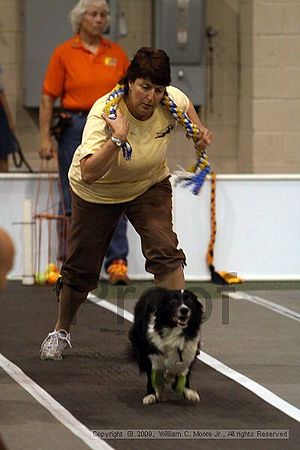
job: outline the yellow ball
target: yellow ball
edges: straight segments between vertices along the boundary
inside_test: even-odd
[[[46,266],[45,273],[46,274],[48,274],[52,272],[57,272],[58,274],[59,270],[55,264],[54,263],[50,263]]]
[[[47,279],[47,283],[51,284],[55,284],[57,281],[59,277],[60,276],[58,272],[54,271],[50,272],[49,272],[46,279]]]

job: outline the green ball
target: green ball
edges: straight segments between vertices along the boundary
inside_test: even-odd
[[[40,285],[44,285],[46,282],[46,277],[44,273],[37,273],[35,276],[35,280],[36,284]]]

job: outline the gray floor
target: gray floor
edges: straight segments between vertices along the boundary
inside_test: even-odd
[[[224,287],[214,285],[210,283],[194,283],[187,283],[187,287],[197,294],[206,310],[207,317],[202,329],[202,350],[232,368],[253,379],[298,408],[300,407],[300,315],[298,321],[284,316],[271,310],[244,300],[233,299],[229,297],[233,293],[242,292],[254,297],[259,297],[287,308],[300,314],[300,283],[294,282],[256,282]],[[133,313],[134,304],[133,299],[138,297],[145,286],[150,286],[150,283],[136,283],[132,288],[117,288],[116,295],[112,287],[104,284],[102,288],[98,288],[97,295],[101,298],[108,297],[111,302]]]
[[[1,401],[0,412],[1,430],[2,438],[7,444],[9,450],[28,449],[37,449],[44,450],[63,449],[86,450],[87,446],[37,402],[34,398],[15,382],[2,370],[0,370]]]
[[[296,408],[300,408],[300,396],[299,319],[285,316],[271,309],[261,306],[243,298],[231,298],[230,294],[244,293],[251,297],[264,299],[300,314],[300,283],[274,283],[246,283],[227,290],[209,283],[191,283],[187,286],[197,293],[205,308],[206,320],[202,329],[202,351],[263,386]],[[113,318],[101,308],[86,304],[78,316],[78,325],[74,331],[75,343],[79,349],[74,348],[75,365],[70,357],[59,363],[48,362],[41,367],[35,356],[35,349],[40,338],[54,321],[56,306],[50,299],[53,294],[49,288],[34,288],[30,291],[11,282],[5,294],[1,294],[0,311],[2,318],[0,334],[2,354],[16,364],[59,401],[64,402],[75,416],[82,422],[89,416],[88,424],[92,420],[86,399],[89,392],[84,391],[86,381],[84,375],[85,363],[91,365],[89,375],[95,378],[99,376],[99,369],[94,365],[99,356],[92,349],[96,338],[92,334],[86,342],[77,333],[91,321],[95,321],[108,335],[113,333],[112,347],[126,344],[128,323],[120,317]],[[192,410],[176,405],[159,405],[148,411],[158,411],[152,418],[131,399],[132,394],[140,396],[144,380],[138,379],[138,374],[129,372],[131,377],[137,377],[138,386],[133,389],[128,383],[128,398],[113,399],[114,392],[104,397],[106,404],[100,407],[119,420],[108,422],[121,429],[130,415],[137,421],[135,414],[140,414],[143,429],[160,427],[171,422],[163,415],[173,411],[181,417],[182,429],[190,428],[196,413],[200,415],[199,429],[239,428],[235,424],[242,424],[244,428],[271,428],[272,421],[291,431],[289,440],[277,440],[259,441],[250,439],[241,441],[216,440],[154,441],[107,441],[112,448],[148,449],[157,447],[166,448],[203,448],[269,449],[284,448],[297,449],[300,445],[300,428],[297,422],[260,400],[256,406],[255,394],[247,394],[237,383],[218,377],[214,370],[198,366],[196,372],[196,380],[200,387],[204,405]],[[10,377],[0,369],[0,413],[1,435],[9,450],[85,449],[90,448],[63,425]],[[96,292],[97,296],[132,312],[136,299],[150,283],[138,282],[126,287],[112,287],[103,282]],[[62,374],[69,375],[71,370],[76,382],[70,386],[69,398],[60,397],[60,378],[56,377],[56,369]],[[31,329],[36,330],[37,338],[29,336],[31,351],[16,348],[15,342],[22,330],[27,337]],[[124,364],[117,359],[119,348],[111,348],[112,367]],[[24,299],[18,308],[18,317],[14,309],[14,296],[20,296],[20,292],[24,292]],[[103,341],[104,348],[103,359],[108,358],[110,350],[107,343]],[[22,318],[26,316],[26,329],[21,330]],[[239,412],[234,409],[241,407],[241,419],[238,423]],[[91,391],[91,396],[97,402],[96,392]],[[109,407],[110,397],[114,407],[112,412]],[[224,411],[225,417],[221,418],[220,411]],[[117,384],[124,381],[120,378]],[[240,403],[233,399],[240,399]]]

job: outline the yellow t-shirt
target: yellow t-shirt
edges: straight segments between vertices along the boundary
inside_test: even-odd
[[[153,115],[145,121],[136,120],[130,113],[122,99],[118,107],[127,117],[130,127],[128,140],[132,148],[132,156],[129,162],[125,160],[121,150],[111,167],[101,178],[91,185],[82,181],[80,166],[80,160],[88,155],[100,150],[102,145],[110,138],[111,134],[101,116],[108,94],[95,102],[88,116],[86,125],[83,133],[82,142],[75,152],[69,173],[70,186],[74,193],[84,200],[95,203],[121,203],[129,201],[142,194],[153,185],[167,177],[170,173],[166,161],[167,149],[173,137],[177,122],[161,104],[155,109]],[[189,99],[182,91],[170,85],[166,90],[178,107],[186,112],[189,104]]]

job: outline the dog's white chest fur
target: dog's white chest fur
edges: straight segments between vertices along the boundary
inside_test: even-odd
[[[155,315],[153,314],[149,323],[147,334],[150,341],[161,353],[159,354],[153,354],[149,356],[151,360],[153,369],[162,370],[174,375],[186,375],[190,365],[195,358],[197,352],[200,339],[200,333],[193,340],[186,340],[182,329],[178,327],[170,328],[163,328],[161,335],[154,329],[155,321]]]

